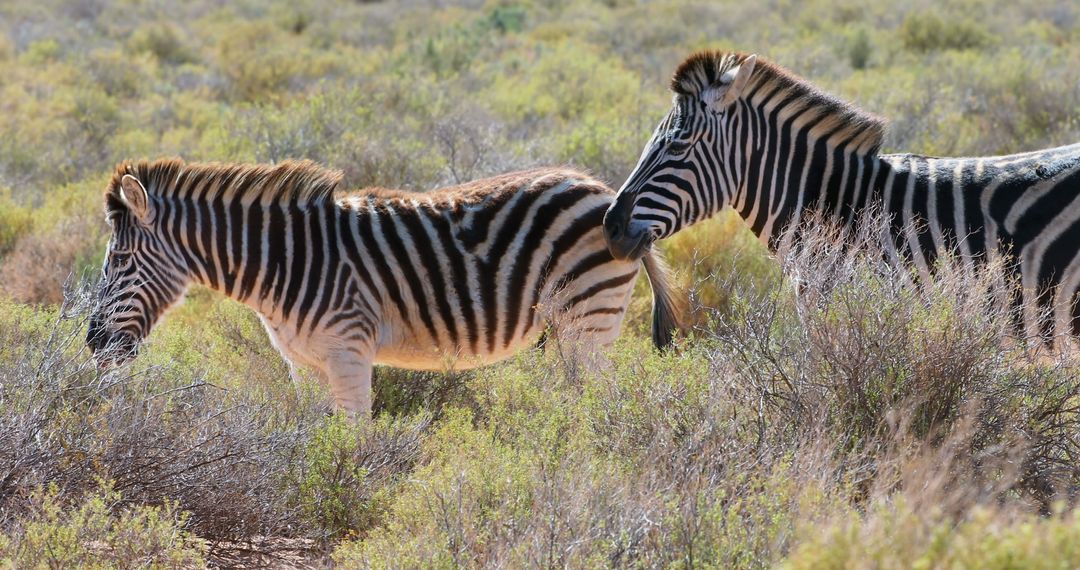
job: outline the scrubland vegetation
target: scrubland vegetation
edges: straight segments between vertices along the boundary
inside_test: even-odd
[[[82,345],[89,293],[106,241],[100,194],[114,164],[123,159],[177,154],[189,160],[268,161],[304,157],[344,170],[349,185],[421,189],[538,164],[569,163],[620,185],[668,103],[667,76],[689,51],[710,46],[758,52],[892,122],[886,149],[952,155],[1013,152],[1080,141],[1080,9],[1069,2],[971,0],[894,5],[863,0],[792,2],[597,1],[575,2],[431,2],[38,0],[0,3],[0,566],[191,567],[249,556],[273,562],[276,544],[296,539],[309,565],[424,567],[549,567],[1031,568],[1080,566],[1080,518],[1073,506],[1080,488],[1080,363],[1067,355],[1032,354],[1012,337],[999,265],[973,273],[948,265],[919,287],[904,269],[882,265],[872,222],[844,249],[829,228],[814,228],[799,247],[770,257],[729,213],[664,244],[695,302],[694,327],[676,354],[655,354],[646,340],[648,295],[636,297],[624,337],[609,352],[611,368],[588,373],[565,344],[465,375],[376,370],[376,419],[356,425],[328,415],[328,395],[315,381],[296,384],[249,311],[200,289],[155,332],[142,356],[128,367],[101,374]]]

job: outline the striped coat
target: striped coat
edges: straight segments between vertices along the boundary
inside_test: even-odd
[[[634,259],[654,242],[713,215],[725,207],[734,207],[761,239],[772,246],[813,209],[848,227],[868,208],[892,217],[894,238],[888,257],[909,262],[924,273],[931,271],[939,251],[954,252],[970,265],[996,251],[1011,254],[1025,313],[1024,324],[1028,336],[1046,338],[1054,333],[1080,333],[1080,144],[1001,157],[948,158],[878,153],[886,130],[883,121],[829,95],[782,68],[751,55],[711,51],[694,54],[679,66],[671,82],[675,105],[660,124],[605,219],[606,234],[616,258]],[[1053,323],[1037,317],[1042,311],[1053,312]]]
[[[564,323],[591,344],[606,345],[617,337],[640,263],[612,258],[600,227],[614,193],[600,182],[573,170],[550,168],[519,172],[425,193],[372,189],[337,195],[341,175],[307,162],[287,162],[276,166],[191,164],[176,160],[120,164],[106,191],[106,212],[113,230],[105,263],[100,308],[92,319],[87,341],[105,364],[129,356],[168,307],[179,301],[190,283],[201,283],[249,306],[260,315],[275,345],[290,362],[312,368],[329,383],[339,407],[358,413],[371,410],[370,375],[375,363],[417,369],[468,368],[502,359],[535,342],[551,319]],[[676,305],[660,261],[651,256],[644,261],[654,292],[656,344],[666,345],[676,324]]]

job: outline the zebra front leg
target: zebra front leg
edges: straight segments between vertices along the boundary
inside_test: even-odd
[[[327,361],[325,366],[326,374],[335,403],[336,408],[347,413],[354,418],[363,417],[370,417],[372,409],[372,380],[373,358],[350,351],[345,351],[334,355]]]

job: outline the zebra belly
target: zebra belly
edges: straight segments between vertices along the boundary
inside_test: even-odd
[[[494,363],[508,358],[525,348],[535,345],[540,335],[540,327],[534,327],[534,330],[524,337],[516,339],[507,346],[495,350],[474,353],[466,347],[436,347],[417,339],[403,339],[393,344],[383,346],[378,349],[375,356],[375,364],[417,370],[434,371],[457,370],[466,370]]]

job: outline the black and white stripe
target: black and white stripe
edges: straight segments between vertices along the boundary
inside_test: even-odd
[[[693,55],[680,66],[673,77],[674,106],[657,129],[605,219],[606,234],[615,257],[631,260],[652,243],[713,215],[726,206],[734,207],[761,239],[775,247],[784,229],[799,223],[808,210],[818,210],[849,226],[870,206],[891,216],[896,239],[891,256],[908,260],[923,272],[931,271],[937,251],[953,251],[967,260],[978,260],[991,251],[1011,251],[1022,289],[1031,318],[1039,307],[1053,310],[1056,331],[1080,333],[1080,306],[1075,298],[1080,287],[1080,144],[1003,157],[943,158],[878,152],[884,133],[884,122],[826,94],[787,71],[749,54],[705,52]],[[1050,324],[1026,318],[1027,334],[1045,336]]]
[[[113,229],[105,265],[101,307],[92,319],[87,341],[103,361],[132,352],[168,307],[178,302],[191,282],[206,285],[252,307],[260,315],[276,346],[291,362],[312,368],[330,383],[339,406],[351,411],[370,411],[370,374],[375,362],[415,369],[467,368],[501,359],[536,341],[552,318],[564,321],[590,345],[606,345],[617,337],[641,262],[614,260],[607,247],[600,224],[615,195],[609,187],[585,175],[567,169],[540,169],[514,173],[427,193],[368,190],[335,197],[341,175],[303,161],[277,165],[197,165],[175,160],[121,164],[106,192],[106,212]],[[651,256],[643,261],[654,290],[654,342],[669,344],[677,310],[660,260]]]

